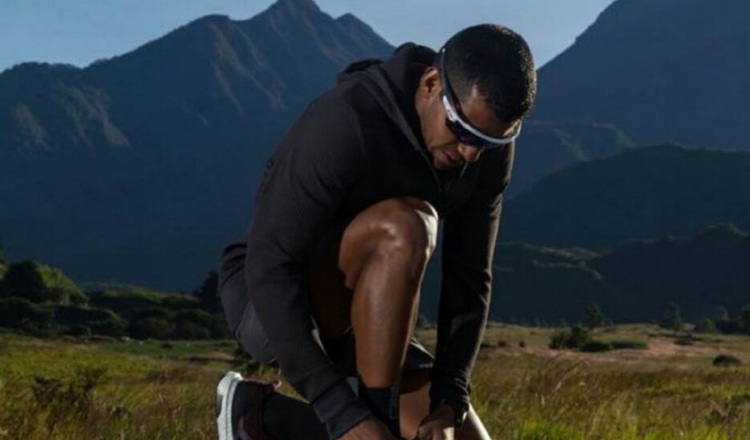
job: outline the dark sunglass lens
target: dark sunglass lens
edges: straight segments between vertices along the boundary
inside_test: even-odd
[[[484,148],[486,146],[486,142],[473,134],[457,123],[447,120],[447,124],[449,128],[459,142],[463,144],[472,146],[480,148]]]

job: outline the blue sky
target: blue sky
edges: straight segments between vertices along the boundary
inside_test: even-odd
[[[0,71],[24,61],[58,62],[84,66],[98,59],[125,53],[178,27],[207,14],[223,14],[238,20],[247,19],[270,6],[276,0],[0,0]],[[413,41],[437,48],[448,36],[469,25],[486,22],[500,23],[514,29],[527,38],[539,67],[572,44],[575,40],[613,0],[316,0],[323,11],[335,17],[347,12],[354,13],[392,44],[397,45],[405,41]]]

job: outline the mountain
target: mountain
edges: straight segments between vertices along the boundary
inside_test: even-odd
[[[119,281],[168,290],[192,290],[215,264],[223,245],[244,235],[256,186],[268,154],[295,116],[317,95],[334,84],[336,75],[349,63],[367,57],[387,57],[394,49],[368,26],[350,14],[334,19],[320,10],[312,0],[281,0],[250,20],[235,21],[223,16],[205,16],[133,51],[83,68],[39,63],[22,64],[0,73],[0,234],[4,239],[5,256],[11,260],[37,259],[59,267],[77,281]]]
[[[670,301],[678,304],[685,319],[692,322],[713,315],[717,307],[725,307],[734,316],[748,301],[746,288],[750,282],[750,236],[734,227],[723,225],[707,228],[694,236],[630,242],[607,252],[598,253],[576,248],[553,248],[517,243],[501,243],[496,250],[497,257],[493,271],[493,297],[490,314],[495,319],[503,320],[524,319],[528,321],[538,319],[557,325],[562,319],[573,324],[582,318],[584,309],[591,303],[597,303],[607,316],[616,322],[640,322],[661,320]]]
[[[580,246],[595,249],[610,248],[632,240],[657,238],[665,236],[689,236],[697,234],[710,225],[721,223],[732,223],[745,230],[750,228],[750,152],[726,152],[665,145],[632,150],[613,157],[581,163],[544,177],[530,190],[507,202],[504,208],[500,236],[501,241],[519,241],[554,247]]]
[[[553,123],[531,120],[524,123],[522,136],[518,138],[512,180],[506,192],[506,197],[514,197],[530,189],[541,177],[580,162],[607,157],[621,153],[634,147],[633,142],[620,130],[612,125],[586,122],[557,122]]]
[[[746,97],[750,95],[750,35],[747,19],[750,14],[750,3],[744,0],[726,0],[719,2],[700,0],[616,0],[600,14],[596,21],[580,36],[572,46],[541,68],[538,73],[539,88],[533,118],[549,122],[580,121],[614,124],[638,145],[671,142],[691,146],[722,149],[750,150],[750,135],[745,128],[750,124],[750,114],[746,109]]]
[[[732,226],[718,225],[707,229],[698,235],[685,238],[668,238],[630,243],[611,252],[589,261],[588,266],[602,274],[619,299],[618,303],[613,304],[612,313],[616,312],[620,316],[643,319],[658,319],[662,317],[668,303],[673,302],[681,306],[684,316],[694,321],[703,317],[711,316],[718,306],[725,307],[734,314],[745,304],[750,303],[747,293],[747,287],[750,283],[750,236]]]

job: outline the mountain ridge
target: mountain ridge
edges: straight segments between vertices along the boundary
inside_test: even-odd
[[[696,0],[616,0],[600,14],[596,21],[576,39],[576,43],[539,69],[539,91],[533,117],[545,121],[582,121],[611,123],[623,130],[628,137],[642,145],[666,142],[716,149],[750,150],[750,137],[743,128],[750,124],[743,97],[750,95],[750,49],[744,42],[750,39],[750,31],[741,18],[750,15],[750,4],[741,0],[727,0],[719,4]]]
[[[254,190],[268,154],[288,125],[316,95],[335,84],[335,77],[347,64],[363,58],[388,56],[394,48],[352,16],[336,21],[308,1],[284,0],[253,18],[237,21],[216,14],[199,18],[131,51],[90,65],[86,68],[38,63],[20,66],[0,74],[0,206],[11,208],[0,212],[0,229],[8,256],[17,259],[40,259],[62,268],[78,281],[120,281],[168,290],[191,289],[214,264],[224,244],[241,237],[250,215]],[[45,80],[28,82],[35,75]]]
[[[694,149],[669,144],[631,150],[612,157],[580,163],[542,178],[528,191],[509,201],[504,210],[502,240],[527,242],[554,247],[580,246],[595,249],[607,248],[631,240],[696,234],[708,226],[718,223],[733,223],[743,229],[750,229],[750,189],[746,184],[750,179],[750,152],[736,152]]]

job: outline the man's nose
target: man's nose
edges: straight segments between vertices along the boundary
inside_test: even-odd
[[[457,151],[461,156],[467,163],[471,163],[477,161],[484,149],[480,147],[477,147],[465,144],[459,143],[457,147]]]

